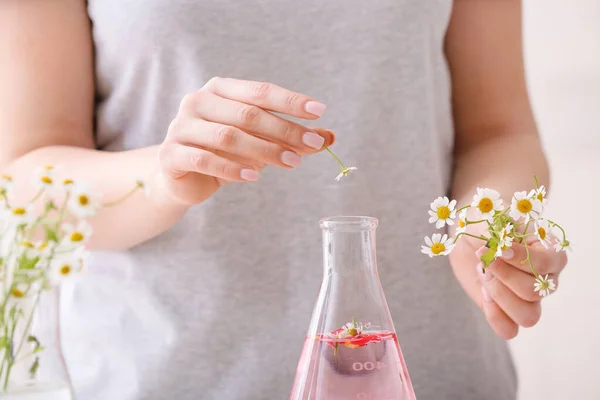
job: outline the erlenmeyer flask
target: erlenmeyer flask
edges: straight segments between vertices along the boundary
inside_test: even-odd
[[[312,317],[305,344],[299,362],[290,400],[412,400],[416,399],[377,272],[375,249],[375,231],[378,223],[377,219],[369,217],[335,217],[322,220],[324,278]]]

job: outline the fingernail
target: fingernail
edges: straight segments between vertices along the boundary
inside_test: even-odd
[[[514,256],[514,250],[513,250],[509,248],[509,249],[504,250],[501,257],[506,260],[509,260],[513,258]]]
[[[481,288],[482,294],[484,301],[488,303],[493,302],[493,300],[491,296],[485,287],[482,286]]]
[[[314,148],[315,149],[321,149],[324,143],[325,139],[319,135],[315,133],[311,132],[307,132],[303,135],[302,139],[303,143],[310,147]]]
[[[281,156],[281,158],[282,162],[292,167],[296,167],[300,165],[301,161],[302,161],[301,156],[293,152],[288,151],[284,151]]]
[[[485,273],[483,270],[483,263],[479,263],[476,268],[477,268],[478,273],[482,282],[487,282],[491,280],[494,276],[492,272],[491,272],[489,268],[486,268]]]
[[[305,108],[306,112],[318,116],[322,116],[326,108],[326,105],[316,101],[310,101],[306,103]]]
[[[259,177],[259,172],[255,170],[249,169],[242,169],[240,173],[241,178],[247,181],[257,181]]]

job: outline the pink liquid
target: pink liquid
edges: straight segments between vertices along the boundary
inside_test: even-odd
[[[357,337],[338,339],[324,335],[307,338],[298,366],[296,378],[290,400],[417,400],[394,332],[365,332]]]

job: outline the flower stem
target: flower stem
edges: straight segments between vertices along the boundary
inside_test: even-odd
[[[490,239],[486,237],[482,235],[483,236],[478,236],[465,232],[461,232],[455,237],[454,242],[455,244],[457,240],[461,235],[471,236],[469,237],[471,237],[482,240],[487,242]]]
[[[342,161],[331,151],[329,147],[325,145],[325,149],[329,152],[340,165],[342,170],[345,170],[346,168],[346,167]]]
[[[467,209],[471,207],[471,205],[468,205],[464,206],[456,210],[457,214],[458,213],[461,211],[465,209]]]
[[[144,186],[137,183],[136,183],[135,187],[126,193],[120,198],[116,200],[111,202],[103,203],[104,208],[105,207],[110,207],[115,206],[123,202],[132,196],[139,189]]]
[[[44,189],[40,189],[34,197],[30,200],[30,204],[34,203],[43,193],[44,191]]]
[[[566,240],[566,233],[564,229],[558,224],[550,220],[547,221],[554,226],[558,227],[561,231],[563,235],[563,241]]]
[[[483,220],[471,221],[467,219],[465,219],[465,221],[466,225],[480,223],[484,222],[488,222],[488,220]]]
[[[538,275],[533,266],[530,255],[529,248],[529,246],[526,241],[525,244],[524,242],[527,256],[527,259],[523,261],[526,262],[528,262],[531,270],[534,275],[536,279],[540,279]]]

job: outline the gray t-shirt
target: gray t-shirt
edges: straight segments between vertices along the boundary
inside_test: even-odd
[[[335,215],[367,215],[380,218],[377,247],[380,275],[418,400],[514,400],[517,378],[505,343],[497,338],[455,279],[446,259],[431,259],[419,253],[422,237],[433,232],[426,211],[431,200],[449,190],[453,140],[449,75],[442,47],[451,9],[451,0],[296,1],[270,0],[245,1],[239,0],[88,0],[96,51],[97,109],[97,142],[100,149],[116,151],[160,144],[184,94],[197,90],[213,75],[267,81],[313,96],[329,106],[319,125],[336,130],[339,139],[334,149],[342,159],[360,170],[336,183],[337,163],[326,153],[307,158],[297,170],[265,169],[258,183],[230,184],[204,203],[196,206],[170,231],[128,251],[95,254],[89,273],[66,293],[65,351],[80,400],[240,400],[287,399],[322,276],[319,218]]]

